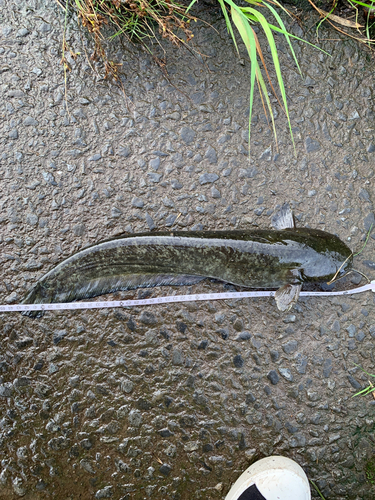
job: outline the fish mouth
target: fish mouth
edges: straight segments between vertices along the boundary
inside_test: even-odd
[[[332,278],[327,283],[327,285],[330,285],[346,276],[350,273],[354,271],[351,267],[353,260],[353,253],[351,253],[342,263],[338,268],[336,272]]]
[[[327,285],[330,285],[341,279],[354,272],[359,274],[366,279],[369,284],[371,281],[368,277],[367,275],[360,271],[351,267],[353,260],[353,256],[356,254],[351,254],[341,265],[337,270],[335,274],[331,280],[327,282]],[[348,265],[351,268],[347,269]]]

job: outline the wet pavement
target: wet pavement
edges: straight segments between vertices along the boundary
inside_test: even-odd
[[[19,302],[29,287],[56,263],[81,248],[119,233],[169,229],[199,229],[268,228],[276,207],[289,201],[299,225],[334,232],[353,249],[358,251],[374,218],[374,64],[366,50],[328,30],[321,30],[321,45],[332,57],[297,42],[295,48],[304,75],[301,79],[282,39],[277,40],[286,83],[296,147],[295,157],[285,119],[274,101],[279,147],[278,152],[257,95],[252,122],[251,159],[248,154],[249,63],[239,63],[218,10],[200,12],[218,31],[197,23],[195,40],[206,60],[165,45],[171,85],[143,50],[115,42],[113,58],[123,63],[125,93],[95,75],[84,55],[93,49],[72,20],[68,22],[67,43],[77,58],[67,55],[72,70],[67,77],[66,107],[61,52],[63,13],[54,3],[2,1],[0,52],[2,115],[0,186],[0,230],[1,258],[0,303]],[[270,454],[283,454],[298,461],[328,500],[374,499],[375,467],[375,399],[351,397],[369,382],[357,365],[375,374],[374,345],[375,334],[374,297],[370,291],[363,295],[331,298],[302,298],[289,313],[279,313],[272,298],[164,305],[120,310],[50,312],[37,321],[17,314],[0,314],[2,337],[0,356],[1,438],[0,498],[112,499],[223,499],[231,484],[252,461]],[[225,290],[221,283],[206,282],[192,287],[123,293],[112,297],[137,297]],[[373,278],[375,259],[373,236],[361,256],[355,259],[355,267]],[[291,21],[290,30],[298,36],[312,36],[307,32]]]

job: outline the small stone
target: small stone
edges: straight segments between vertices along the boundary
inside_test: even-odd
[[[13,384],[9,382],[7,382],[5,383],[0,385],[0,397],[9,398],[7,397],[12,397],[13,393]]]
[[[217,174],[213,173],[203,173],[199,178],[199,183],[202,185],[209,184],[207,183],[212,183],[216,182],[219,178],[219,177]]]
[[[236,368],[240,368],[244,365],[244,361],[241,355],[235,355],[233,359],[233,363]]]
[[[303,85],[308,87],[316,85],[316,83],[311,77],[307,76],[304,83],[305,84]]]
[[[142,423],[143,419],[142,414],[137,410],[131,410],[129,413],[128,418],[129,424],[135,427],[139,427]]]
[[[79,443],[82,449],[83,448],[85,450],[90,450],[92,447],[92,443],[89,439],[85,438],[87,439],[82,439]],[[87,413],[86,414],[87,416]]]
[[[299,353],[295,356],[296,362],[296,369],[299,374],[305,374],[308,361],[307,357],[303,355],[300,353]]]
[[[270,145],[265,151],[263,151],[259,157],[259,161],[260,160],[270,161],[272,157],[272,149]]]
[[[290,323],[294,323],[296,320],[296,316],[293,314],[289,315],[287,315],[284,319],[283,317],[283,322],[287,324]]]
[[[56,330],[53,334],[53,338],[52,336],[53,342],[56,346],[57,345],[60,343],[67,334],[67,331],[65,330]]]
[[[293,377],[290,370],[287,368],[279,368],[279,371],[282,376],[287,380],[291,382],[293,381]]]
[[[39,122],[30,116],[27,116],[24,120],[23,124],[26,126],[36,126],[40,123]]]
[[[195,131],[190,128],[191,127],[182,127],[180,131],[180,135],[182,140],[187,144],[191,144],[194,140],[196,135]]]
[[[149,164],[152,169],[156,171],[159,169],[160,165],[160,159],[158,156],[157,158],[150,160]]]
[[[18,377],[20,378],[16,378],[13,383],[14,387],[23,387],[27,386],[31,384],[31,379],[28,377]]]
[[[170,465],[166,464],[163,464],[159,469],[159,471],[162,475],[167,476],[169,475],[172,469]]]
[[[119,155],[126,158],[131,154],[130,149],[126,146],[120,146],[118,151]]]
[[[184,356],[182,351],[178,349],[173,349],[172,356],[172,364],[175,365],[182,365],[184,362]]]
[[[151,172],[146,174],[148,175],[148,177],[150,181],[150,182],[155,183],[159,183],[162,177],[162,174],[159,174]]]
[[[355,337],[357,341],[362,342],[364,340],[365,336],[364,332],[361,330],[360,330]]]
[[[17,129],[13,128],[14,129],[11,129],[8,135],[9,138],[12,139],[18,139],[18,133]]]
[[[37,215],[32,213],[30,213],[26,215],[26,221],[29,225],[36,226],[39,220]]]
[[[171,185],[172,189],[174,189],[178,190],[182,188],[184,186],[177,180],[179,179],[172,179],[171,181]]]
[[[373,212],[370,212],[364,219],[364,229],[367,231],[369,231],[371,226],[375,224],[375,216]]]
[[[270,355],[273,362],[274,362],[278,361],[279,357],[279,352],[275,350],[270,350]]]
[[[17,477],[13,479],[12,483],[13,489],[16,494],[21,497],[25,496],[26,492],[27,492],[26,488],[22,485],[23,482],[21,478],[19,477]]]
[[[26,28],[22,28],[18,30],[16,34],[16,37],[24,37],[28,35],[29,33],[29,32]]]
[[[120,389],[124,392],[128,394],[132,392],[134,388],[134,383],[129,379],[122,379],[120,383]]]
[[[173,214],[171,214],[166,218],[165,223],[166,227],[170,227],[173,226],[177,218],[177,216]]]
[[[359,192],[358,197],[363,201],[368,202],[370,203],[371,201],[369,193],[366,189],[361,189]]]
[[[212,164],[216,164],[217,162],[217,155],[215,150],[213,147],[209,146],[207,150],[206,149],[205,158]]]
[[[116,207],[112,207],[111,212],[111,217],[116,218],[120,218],[122,214],[122,211],[120,210]]]
[[[356,326],[352,324],[350,325],[348,325],[350,326],[346,328],[348,329],[346,329],[349,335],[349,337],[354,337],[354,336],[356,332]]]
[[[135,197],[134,197],[131,202],[132,206],[136,208],[143,208],[144,206],[144,202],[141,198]]]
[[[78,386],[80,382],[80,376],[78,375],[74,375],[76,376],[69,377],[69,385],[74,388]]]
[[[48,172],[42,172],[43,179],[49,184],[54,186],[58,185],[57,184],[54,177],[52,173]]]
[[[306,152],[309,153],[316,152],[314,151],[319,151],[321,148],[320,144],[318,141],[314,140],[309,137],[308,136],[305,140],[305,144]]]
[[[52,29],[52,28],[51,24],[43,22],[39,27],[39,31],[44,34],[45,34],[51,31]]]
[[[107,486],[102,489],[98,490],[95,495],[95,498],[99,500],[99,499],[106,498],[110,498],[113,494],[113,487],[111,486]]]
[[[360,116],[357,110],[353,111],[349,116],[349,120],[353,120],[360,119]]]
[[[82,459],[80,462],[80,464],[81,468],[85,470],[87,472],[92,473],[90,474],[95,474],[95,470],[92,465],[88,459]],[[107,498],[105,497],[100,497],[103,498]]]
[[[190,441],[184,445],[184,450],[188,452],[193,451],[197,451],[199,449],[199,445],[198,441]]]
[[[331,359],[327,359],[324,361],[323,368],[323,377],[327,378],[329,377],[333,367],[332,365],[332,361]]]
[[[74,235],[80,237],[84,235],[85,231],[85,225],[83,224],[78,224],[73,226],[73,231]]]
[[[218,199],[221,198],[221,194],[219,190],[214,186],[212,186],[211,191],[211,195],[214,199]]]
[[[237,336],[235,340],[239,341],[243,341],[251,339],[252,335],[247,331],[243,331]]]
[[[271,370],[267,375],[267,378],[270,380],[271,384],[276,385],[279,381],[279,377],[276,371],[275,370]]]
[[[296,351],[298,346],[298,345],[297,341],[293,340],[283,344],[282,348],[286,354],[290,354]]]
[[[180,169],[181,168],[184,166],[184,161],[183,156],[180,152],[176,153],[172,156],[172,160],[175,166]]]
[[[100,153],[97,153],[90,157],[88,161],[97,161],[101,159],[102,157]]]
[[[165,428],[158,431],[160,436],[164,438],[166,438],[170,437],[174,435],[168,428]]]

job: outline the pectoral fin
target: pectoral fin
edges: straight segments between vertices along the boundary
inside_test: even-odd
[[[302,285],[298,283],[299,284],[287,284],[281,287],[277,290],[275,294],[275,298],[277,306],[280,311],[288,311],[298,300]]]
[[[294,219],[293,214],[288,204],[284,204],[278,212],[272,217],[271,222],[273,227],[277,230],[281,230],[291,228],[295,228],[295,223]]]

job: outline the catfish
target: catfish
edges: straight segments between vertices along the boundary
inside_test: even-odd
[[[209,278],[247,288],[278,288],[274,296],[279,311],[288,311],[297,301],[303,284],[309,282],[329,282],[350,272],[353,252],[338,237],[322,230],[296,227],[292,212],[288,205],[284,205],[272,219],[273,229],[213,231],[170,231],[120,235],[81,250],[59,264],[39,279],[23,299],[22,304],[64,303],[90,298],[114,292],[168,285],[192,285]],[[40,318],[42,312],[29,311],[22,314]]]

